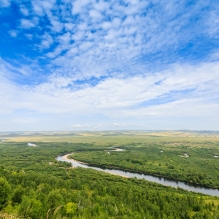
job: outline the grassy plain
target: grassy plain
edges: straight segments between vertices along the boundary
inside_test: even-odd
[[[158,132],[150,131],[107,131],[105,132],[30,132],[4,133],[0,133],[0,138],[9,142],[61,142],[84,143],[93,143],[97,145],[110,144],[120,145],[121,144],[139,143],[168,142],[189,142],[193,143],[212,142],[219,142],[219,132],[200,132],[178,131],[156,131]]]

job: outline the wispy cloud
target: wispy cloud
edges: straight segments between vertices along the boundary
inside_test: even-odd
[[[33,22],[27,19],[21,19],[21,28],[30,29],[28,28],[33,28],[35,25]]]
[[[25,86],[21,87],[8,81],[6,86],[10,85],[10,90],[18,93],[23,100],[16,101],[16,99],[12,101],[18,110],[23,106],[27,109],[40,111],[46,113],[71,113],[82,114],[88,112],[92,114],[99,113],[109,116],[115,116],[122,117],[126,115],[123,113],[130,114],[135,111],[136,116],[155,115],[169,115],[169,107],[174,105],[174,109],[179,107],[178,111],[184,111],[185,115],[189,110],[181,105],[194,105],[195,110],[199,104],[205,106],[211,105],[212,111],[218,105],[214,103],[219,100],[218,89],[219,81],[215,78],[219,78],[218,68],[219,64],[213,64],[206,64],[198,67],[184,66],[177,66],[168,71],[163,71],[152,74],[147,74],[139,76],[131,76],[127,78],[107,78],[94,86],[90,85],[84,86],[78,85],[74,79],[70,77],[65,77],[53,76],[45,83],[33,86]],[[193,111],[196,115],[203,114],[201,110],[197,112]],[[4,107],[8,106],[6,98],[5,99]],[[164,109],[167,107],[168,109],[165,113]],[[206,106],[205,111],[210,108]],[[212,74],[207,74],[210,70]]]
[[[1,8],[5,7],[9,7],[11,3],[10,4],[10,0],[0,0],[0,8],[3,7]]]
[[[0,41],[2,50],[0,62],[0,74],[1,114],[10,113],[15,115],[17,111],[22,110],[36,114],[66,115],[65,122],[67,117],[81,118],[82,122],[78,120],[75,122],[69,121],[68,127],[73,124],[72,128],[87,128],[76,126],[80,124],[89,125],[82,117],[86,115],[90,118],[95,116],[98,121],[92,126],[98,128],[97,124],[111,124],[111,127],[133,124],[133,120],[144,120],[137,123],[144,125],[147,119],[191,117],[218,117],[218,92],[219,79],[218,48],[219,44],[218,13],[218,3],[214,0],[210,6],[208,2],[199,2],[157,1],[125,0],[119,1],[95,1],[89,0],[61,1],[59,5],[55,0],[44,1],[28,0],[25,5],[20,5],[11,11],[10,1],[0,0],[1,7],[8,7],[6,16],[11,17],[16,14],[16,22],[9,18],[7,25],[1,26],[4,37]],[[6,45],[13,45],[9,51]],[[0,14],[3,19],[6,14]]]
[[[212,11],[208,19],[207,20],[208,27],[207,30],[206,30],[209,35],[214,38],[219,38],[219,15],[218,10],[213,10],[215,11]]]
[[[17,35],[17,31],[13,30],[12,30],[10,32],[9,30],[9,34],[12,36],[10,37],[16,37]]]
[[[29,14],[29,10],[23,5],[21,5],[20,8],[21,13],[25,16],[28,16]]]
[[[81,128],[85,128],[92,127],[92,125],[86,125],[88,124],[83,125],[81,124],[77,124],[75,125],[71,125],[70,128],[78,128],[76,129]]]

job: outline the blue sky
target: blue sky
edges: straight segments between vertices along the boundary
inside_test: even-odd
[[[219,130],[219,3],[215,0],[187,1],[189,0],[178,1],[174,0],[166,1],[125,0],[121,1],[71,0],[46,0],[0,0],[0,131],[26,131],[101,130],[115,130],[119,129],[146,130],[192,129],[199,130]]]

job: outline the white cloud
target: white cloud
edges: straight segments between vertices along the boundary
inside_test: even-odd
[[[40,0],[33,0],[31,1],[34,12],[39,16],[41,16],[45,14],[43,13],[47,13],[48,16],[48,12],[55,7],[56,7],[55,1],[53,0],[46,1]]]
[[[47,33],[42,36],[41,48],[46,49],[47,49],[52,45],[54,41],[52,36],[51,36]]]
[[[5,7],[9,7],[11,3],[10,4],[10,0],[0,0],[0,8],[3,7],[1,8]]]
[[[112,26],[111,22],[103,22],[102,25],[103,29],[107,30],[108,29]]]
[[[35,15],[42,16],[44,13],[42,6],[39,4],[39,1],[32,1],[32,3],[33,11],[37,14]]]
[[[63,28],[63,24],[61,22],[60,23],[58,19],[57,21],[57,19],[53,17],[54,18],[50,18],[50,21],[52,25],[51,28],[52,31],[60,33],[61,32]]]
[[[118,18],[114,18],[112,21],[112,23],[113,27],[117,29],[117,27],[118,29],[121,24],[121,20],[117,17]]]
[[[125,126],[125,124],[113,123],[113,126],[120,127]]]
[[[83,127],[83,126],[79,124],[75,124],[77,125],[73,125],[69,127],[75,128],[79,128]]]
[[[91,46],[92,47],[93,44],[90,42],[86,42],[82,43],[79,47],[79,49],[82,51],[88,50]]]
[[[12,31],[9,31],[9,33],[11,36],[12,37],[16,37],[18,33],[18,32],[14,30],[10,30]]]
[[[26,19],[21,19],[20,24],[21,28],[27,29],[32,28],[36,25],[30,20]]]
[[[11,74],[8,65],[2,61],[0,72],[0,92],[1,98],[0,103],[1,105],[0,114],[6,114],[14,112],[21,109],[31,112],[35,112],[57,116],[57,114],[70,114],[76,118],[83,115],[94,115],[99,114],[109,118],[109,122],[115,119],[119,122],[115,122],[112,127],[125,127],[134,120],[138,121],[141,117],[141,123],[149,118],[163,119],[172,118],[186,118],[190,117],[203,119],[203,121],[210,117],[214,118],[218,117],[218,113],[219,103],[215,100],[219,100],[219,72],[219,63],[207,63],[198,67],[186,66],[178,66],[172,67],[164,72],[158,72],[155,74],[146,73],[141,76],[131,76],[127,78],[109,78],[99,82],[98,84],[94,86],[83,84],[83,86],[75,82],[76,78],[68,76],[60,76],[60,74],[54,74],[49,77],[47,82],[32,86],[19,86],[6,78]],[[89,124],[80,125],[76,123],[72,128],[86,128]],[[95,125],[97,127],[98,122],[102,124],[103,121],[99,120]],[[123,118],[126,122],[119,121]],[[104,124],[103,128],[107,128]]]
[[[77,125],[72,125],[69,127],[74,128],[85,128],[92,127],[92,125],[90,125],[84,124],[86,125],[79,124],[75,124]]]
[[[98,1],[99,2],[89,1],[76,1],[72,2],[72,8],[68,4],[59,6],[51,0],[47,3],[33,1],[35,5],[40,6],[46,14],[51,24],[51,31],[47,34],[53,37],[54,42],[58,42],[55,47],[50,50],[48,54],[42,56],[54,59],[51,64],[61,68],[70,68],[74,66],[86,77],[88,74],[95,77],[101,74],[104,76],[111,72],[111,68],[119,68],[120,73],[124,69],[130,68],[130,71],[123,74],[133,74],[132,68],[137,70],[135,64],[139,65],[138,60],[142,54],[155,53],[160,50],[165,50],[168,46],[177,45],[179,39],[176,29],[179,30],[184,24],[174,19],[167,23],[165,29],[163,29],[163,20],[156,16],[153,7],[148,9],[146,14],[142,13],[148,4],[142,1],[126,1],[124,5],[114,1],[110,2]],[[49,48],[49,46],[52,41],[42,41],[44,47]],[[67,13],[72,9],[72,14],[78,14],[76,19]],[[60,14],[59,10],[66,11],[64,19]],[[174,3],[170,3],[167,7],[173,7]],[[98,18],[94,22],[93,18]],[[133,64],[133,59],[137,61]],[[147,59],[145,63],[150,63]],[[189,18],[188,13],[185,16]],[[145,65],[144,69],[149,66]],[[185,37],[189,39],[190,36]],[[139,70],[142,71],[143,67]]]
[[[91,10],[89,13],[90,17],[92,17],[94,19],[101,19],[102,17],[101,13],[95,10]]]
[[[24,6],[22,6],[24,5],[20,6],[20,10],[23,15],[28,16],[29,14],[29,13],[28,9]]]
[[[80,1],[82,0],[77,0],[73,2],[72,5],[72,14],[77,14],[81,13],[86,6],[88,3],[89,5],[90,0],[86,0]]]
[[[26,37],[30,40],[32,40],[33,36],[33,34],[25,34]]]
[[[207,22],[208,28],[206,30],[207,34],[208,34],[212,37],[219,38],[219,15],[218,11],[213,11],[209,17],[208,16]]]
[[[219,77],[219,64],[206,64],[197,69],[189,66],[179,67],[175,67],[166,72],[159,72],[154,75],[135,76],[122,79],[111,78],[106,79],[95,86],[88,85],[84,87],[74,83],[74,77],[61,77],[54,74],[46,83],[34,86],[33,88],[27,88],[23,87],[21,91],[22,95],[25,100],[24,106],[25,106],[30,110],[37,110],[50,113],[63,112],[76,112],[85,111],[105,113],[108,115],[108,112],[116,109],[119,116],[122,110],[124,110],[132,112],[132,107],[143,108],[148,110],[150,106],[138,106],[139,104],[146,103],[153,100],[154,104],[159,105],[160,109],[169,104],[169,97],[173,97],[173,102],[182,109],[180,102],[185,100],[192,103],[193,99],[196,106],[197,101],[204,105],[207,105],[211,103],[211,99],[218,98],[218,85],[219,81],[215,79]],[[160,104],[158,98],[165,99],[165,95],[169,95],[167,99],[167,103]],[[22,102],[12,101],[18,105]],[[175,95],[177,95],[177,101],[174,100]],[[185,91],[190,90],[188,94]],[[211,74],[207,74],[210,70]]]
[[[57,38],[58,41],[62,44],[69,44],[71,40],[71,34],[68,32],[64,33],[66,34],[61,35],[58,37]]]
[[[72,37],[73,40],[77,41],[82,40],[84,35],[84,31],[77,31]]]
[[[107,11],[108,8],[109,10],[110,4],[111,3],[103,1],[99,1],[97,2],[92,6],[95,8],[95,9],[102,12]]]
[[[21,13],[29,18],[20,20],[19,33],[17,29],[8,32],[14,40],[18,33],[19,37],[24,35],[32,42],[31,47],[35,49],[34,54],[39,54],[35,61],[21,55],[27,62],[36,64],[29,67],[16,62],[16,66],[0,60],[0,68],[1,72],[0,85],[3,89],[0,93],[2,98],[0,102],[4,105],[0,111],[4,113],[23,109],[40,113],[53,114],[90,115],[101,115],[110,119],[109,123],[113,126],[113,121],[117,121],[117,124],[128,124],[120,120],[121,118],[132,119],[157,117],[161,118],[185,116],[205,116],[212,115],[217,116],[218,88],[218,62],[207,63],[206,60],[217,61],[219,56],[217,49],[205,59],[205,63],[187,65],[181,63],[192,62],[192,58],[188,61],[182,61],[184,48],[190,42],[197,46],[198,36],[218,38],[218,15],[217,8],[212,12],[201,15],[200,10],[208,4],[204,2],[191,5],[190,10],[174,1],[166,3],[157,1],[155,5],[149,5],[151,1],[125,0],[121,2],[113,0],[109,1],[78,0],[72,1],[66,0],[59,4],[54,0],[45,1],[41,0],[31,0],[32,7],[20,6]],[[38,83],[27,85],[32,79],[32,74],[39,63],[49,63],[40,71]],[[4,0],[0,0],[1,6],[8,7],[11,2]],[[78,121],[71,121],[71,124],[88,124]],[[25,29],[36,28],[31,34]],[[195,14],[199,14],[199,19],[193,19]],[[191,56],[199,54],[198,50],[196,53],[190,52]],[[203,59],[200,55],[195,61]],[[168,63],[176,63],[172,67]],[[179,58],[182,62],[177,65]],[[17,101],[16,96],[22,97]],[[39,26],[39,22],[45,25]],[[98,121],[94,126],[98,127]],[[14,83],[19,80],[23,82]],[[208,19],[204,20],[209,14]]]
[[[71,23],[65,23],[64,25],[66,30],[69,31],[73,31],[73,30],[75,26],[75,24]]]

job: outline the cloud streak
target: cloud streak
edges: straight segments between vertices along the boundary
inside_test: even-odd
[[[80,128],[103,127],[96,124],[111,124],[111,127],[123,127],[112,124],[124,124],[125,128],[130,124],[146,124],[148,120],[169,119],[174,126],[174,120],[182,118],[189,121],[191,117],[198,118],[218,118],[219,82],[218,48],[219,44],[218,13],[219,5],[215,0],[211,3],[198,1],[193,3],[186,1],[180,3],[174,0],[170,2],[156,1],[127,0],[119,1],[90,0],[78,1],[62,1],[58,4],[55,0],[43,1],[28,0],[25,5],[18,5],[13,11],[10,1],[0,0],[2,11],[7,8],[7,12],[0,13],[0,17],[6,20],[7,25],[0,25],[1,30],[4,35],[0,41],[1,52],[0,67],[0,105],[0,115],[12,115],[14,121],[20,121],[19,116],[24,117],[24,121],[34,121],[30,118],[38,115],[40,123],[48,114],[51,121],[56,115],[65,116],[66,125],[62,127],[69,127],[73,124],[83,124]],[[86,115],[91,124],[83,119],[83,115]],[[211,128],[219,128],[214,122]],[[6,45],[10,45],[10,51]],[[176,128],[181,126],[175,124]],[[97,122],[93,121],[94,116]]]
[[[6,87],[1,91],[8,92],[5,99],[1,99],[4,108],[10,108],[12,102],[16,105],[17,110],[23,107],[30,110],[36,110],[45,113],[75,113],[79,115],[88,112],[94,114],[98,112],[104,114],[109,115],[112,111],[116,113],[118,117],[123,116],[124,110],[128,114],[134,111],[138,112],[145,111],[141,113],[135,113],[138,117],[146,115],[155,115],[155,109],[159,115],[169,114],[165,108],[169,109],[174,105],[174,112],[177,107],[186,114],[190,110],[182,107],[182,105],[192,105],[194,101],[194,109],[197,109],[197,104],[205,106],[209,105],[217,107],[214,101],[219,99],[218,90],[219,80],[215,79],[219,77],[219,64],[205,64],[197,69],[197,66],[174,66],[171,70],[158,72],[153,74],[148,74],[124,78],[107,78],[94,86],[88,85],[79,85],[75,83],[74,78],[68,77],[52,77],[45,83],[33,86],[17,86],[2,76],[2,86]],[[9,92],[13,98],[15,93],[19,94],[19,101],[14,100],[8,101]],[[203,112],[193,112],[197,115]],[[213,74],[206,74],[209,70]],[[1,96],[5,96],[3,93]]]

